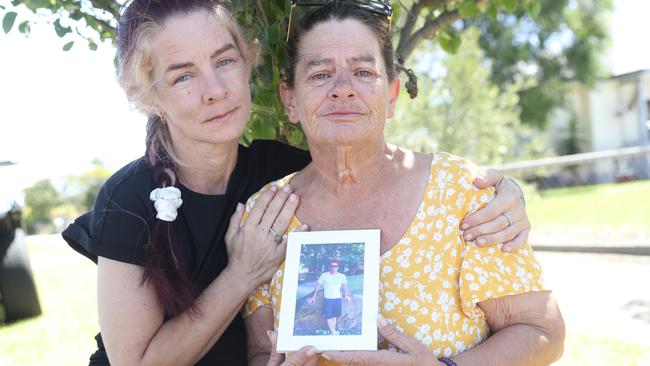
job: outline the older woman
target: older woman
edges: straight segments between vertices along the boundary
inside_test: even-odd
[[[250,115],[251,107],[249,78],[256,59],[255,48],[245,40],[239,27],[220,0],[133,0],[123,11],[118,24],[117,39],[120,82],[130,101],[148,117],[145,155],[116,172],[104,185],[91,212],[79,218],[63,234],[70,245],[98,263],[98,307],[101,335],[97,336],[98,350],[89,361],[94,365],[136,365],[240,365],[246,363],[246,337],[239,309],[249,294],[262,283],[268,281],[284,257],[284,243],[281,235],[300,200],[289,188],[267,191],[244,226],[239,225],[244,201],[266,183],[302,168],[309,162],[309,153],[272,141],[256,141],[247,148],[238,144]],[[517,192],[506,182],[501,185],[503,202],[490,207],[487,220],[474,220],[468,233],[488,234],[500,241],[519,240],[527,235],[528,224],[506,229],[502,212],[528,223]]]
[[[386,120],[392,117],[400,82],[395,78],[388,19],[353,3],[335,2],[310,11],[293,30],[289,41],[287,78],[280,91],[290,120],[303,126],[313,160],[307,167],[276,182],[277,186],[290,186],[302,199],[289,228],[305,223],[313,230],[377,228],[381,230],[381,269],[380,312],[386,320],[379,331],[404,352],[325,352],[320,359],[346,364],[538,365],[551,363],[561,355],[564,332],[562,319],[554,299],[541,283],[541,269],[528,245],[516,253],[507,253],[491,248],[480,248],[465,242],[457,226],[461,219],[490,200],[494,192],[477,191],[470,183],[478,174],[478,168],[468,161],[445,153],[430,155],[420,154],[385,143],[383,132]],[[263,363],[268,356],[269,346],[266,331],[272,329],[279,314],[282,280],[281,270],[274,275],[269,288],[262,288],[251,297],[245,310],[251,363]],[[303,348],[290,362],[304,361],[317,350]]]

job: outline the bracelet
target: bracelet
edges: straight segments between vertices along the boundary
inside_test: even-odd
[[[526,205],[526,201],[524,195],[523,189],[521,187],[518,183],[516,179],[510,176],[505,176],[505,178],[506,178],[510,181],[520,190],[521,194],[521,196],[520,197],[523,202],[524,206]]]
[[[446,357],[440,357],[442,358],[438,358],[438,362],[439,361],[443,363],[447,366],[457,366],[457,364],[452,360]]]

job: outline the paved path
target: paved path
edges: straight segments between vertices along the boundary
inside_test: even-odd
[[[544,276],[547,283],[553,290],[564,316],[567,329],[572,332],[617,339],[628,342],[647,344],[650,348],[650,256],[560,253],[542,252],[537,251],[536,255],[545,270]]]

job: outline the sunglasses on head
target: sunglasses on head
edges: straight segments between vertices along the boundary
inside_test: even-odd
[[[393,11],[392,6],[380,0],[291,0],[291,5],[286,40],[288,42],[290,34],[292,21],[292,15],[294,7],[299,6],[324,6],[333,3],[337,3],[355,6],[366,11],[386,17],[389,22],[389,28],[392,24],[392,13]]]

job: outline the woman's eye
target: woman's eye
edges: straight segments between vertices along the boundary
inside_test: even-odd
[[[323,80],[329,77],[329,74],[325,73],[316,73],[311,76],[310,79],[315,80]]]
[[[184,82],[190,79],[190,75],[182,75],[174,81],[174,84],[181,82]]]
[[[358,76],[365,77],[373,76],[375,74],[370,71],[366,70],[359,70],[361,71],[357,71],[356,73]]]
[[[221,59],[217,62],[217,66],[220,67],[226,66],[231,64],[234,63],[234,59],[230,58],[223,58],[225,59]]]

